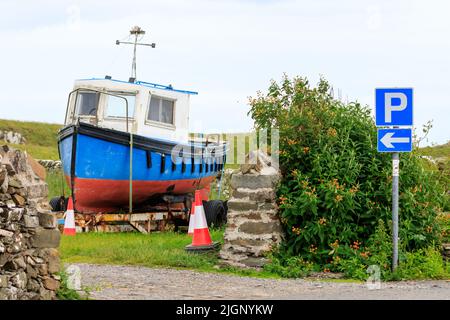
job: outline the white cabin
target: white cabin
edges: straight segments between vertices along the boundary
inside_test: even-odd
[[[189,130],[189,99],[191,94],[197,94],[197,92],[172,89],[172,87],[139,81],[133,82],[121,81],[107,78],[103,79],[92,79],[75,80],[74,91],[69,97],[65,121],[65,125],[75,124],[78,120],[102,127],[127,132],[126,100],[128,104],[128,131],[142,136],[179,142],[187,142]]]

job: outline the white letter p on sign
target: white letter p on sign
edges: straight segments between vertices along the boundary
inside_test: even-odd
[[[385,122],[389,123],[392,122],[392,111],[400,111],[404,110],[407,106],[407,97],[404,93],[398,92],[385,92]],[[398,105],[392,106],[392,98],[396,98],[400,99],[400,104]]]

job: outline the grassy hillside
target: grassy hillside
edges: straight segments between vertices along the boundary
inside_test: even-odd
[[[23,135],[27,141],[25,145],[11,145],[11,146],[21,150],[26,150],[34,159],[50,159],[55,160],[59,159],[57,148],[57,132],[63,125],[37,122],[29,122],[10,120],[0,120],[0,130],[4,130],[17,132]]]
[[[445,163],[449,166],[450,158],[450,141],[449,141],[445,144],[429,147],[421,148],[420,152],[421,154],[433,157],[437,162],[441,162]]]

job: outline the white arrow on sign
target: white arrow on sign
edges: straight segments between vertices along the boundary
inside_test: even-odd
[[[399,137],[395,138],[393,137],[394,133],[395,132],[389,132],[385,134],[380,140],[385,146],[387,148],[394,148],[394,145],[391,143],[409,143],[410,139],[409,137]]]

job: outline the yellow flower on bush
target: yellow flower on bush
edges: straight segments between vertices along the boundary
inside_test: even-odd
[[[319,224],[322,225],[326,225],[327,221],[327,219],[325,218],[320,218],[319,220]]]
[[[301,231],[301,228],[296,228],[298,227],[293,226],[291,229],[293,233],[298,234],[296,235],[300,235]]]
[[[341,194],[340,196],[339,194],[335,196],[335,201],[338,202],[342,201],[343,198]]]
[[[338,239],[334,241],[336,242],[330,244],[330,247],[334,248],[332,249],[337,249],[339,246],[339,240]]]
[[[327,132],[328,135],[332,137],[335,137],[337,134],[337,132],[335,128],[329,128]]]
[[[360,256],[366,259],[369,257],[370,253],[369,251],[364,251],[366,252],[362,252],[361,251]]]
[[[286,203],[287,199],[286,197],[282,196],[280,196],[279,199],[281,205]]]
[[[341,259],[339,256],[335,256],[334,258],[333,256],[333,262],[331,263],[336,264],[340,264],[338,263],[342,260]]]
[[[354,241],[352,245],[350,245],[351,248],[355,250],[359,250],[361,243],[361,241],[360,243],[357,239],[356,241]]]

